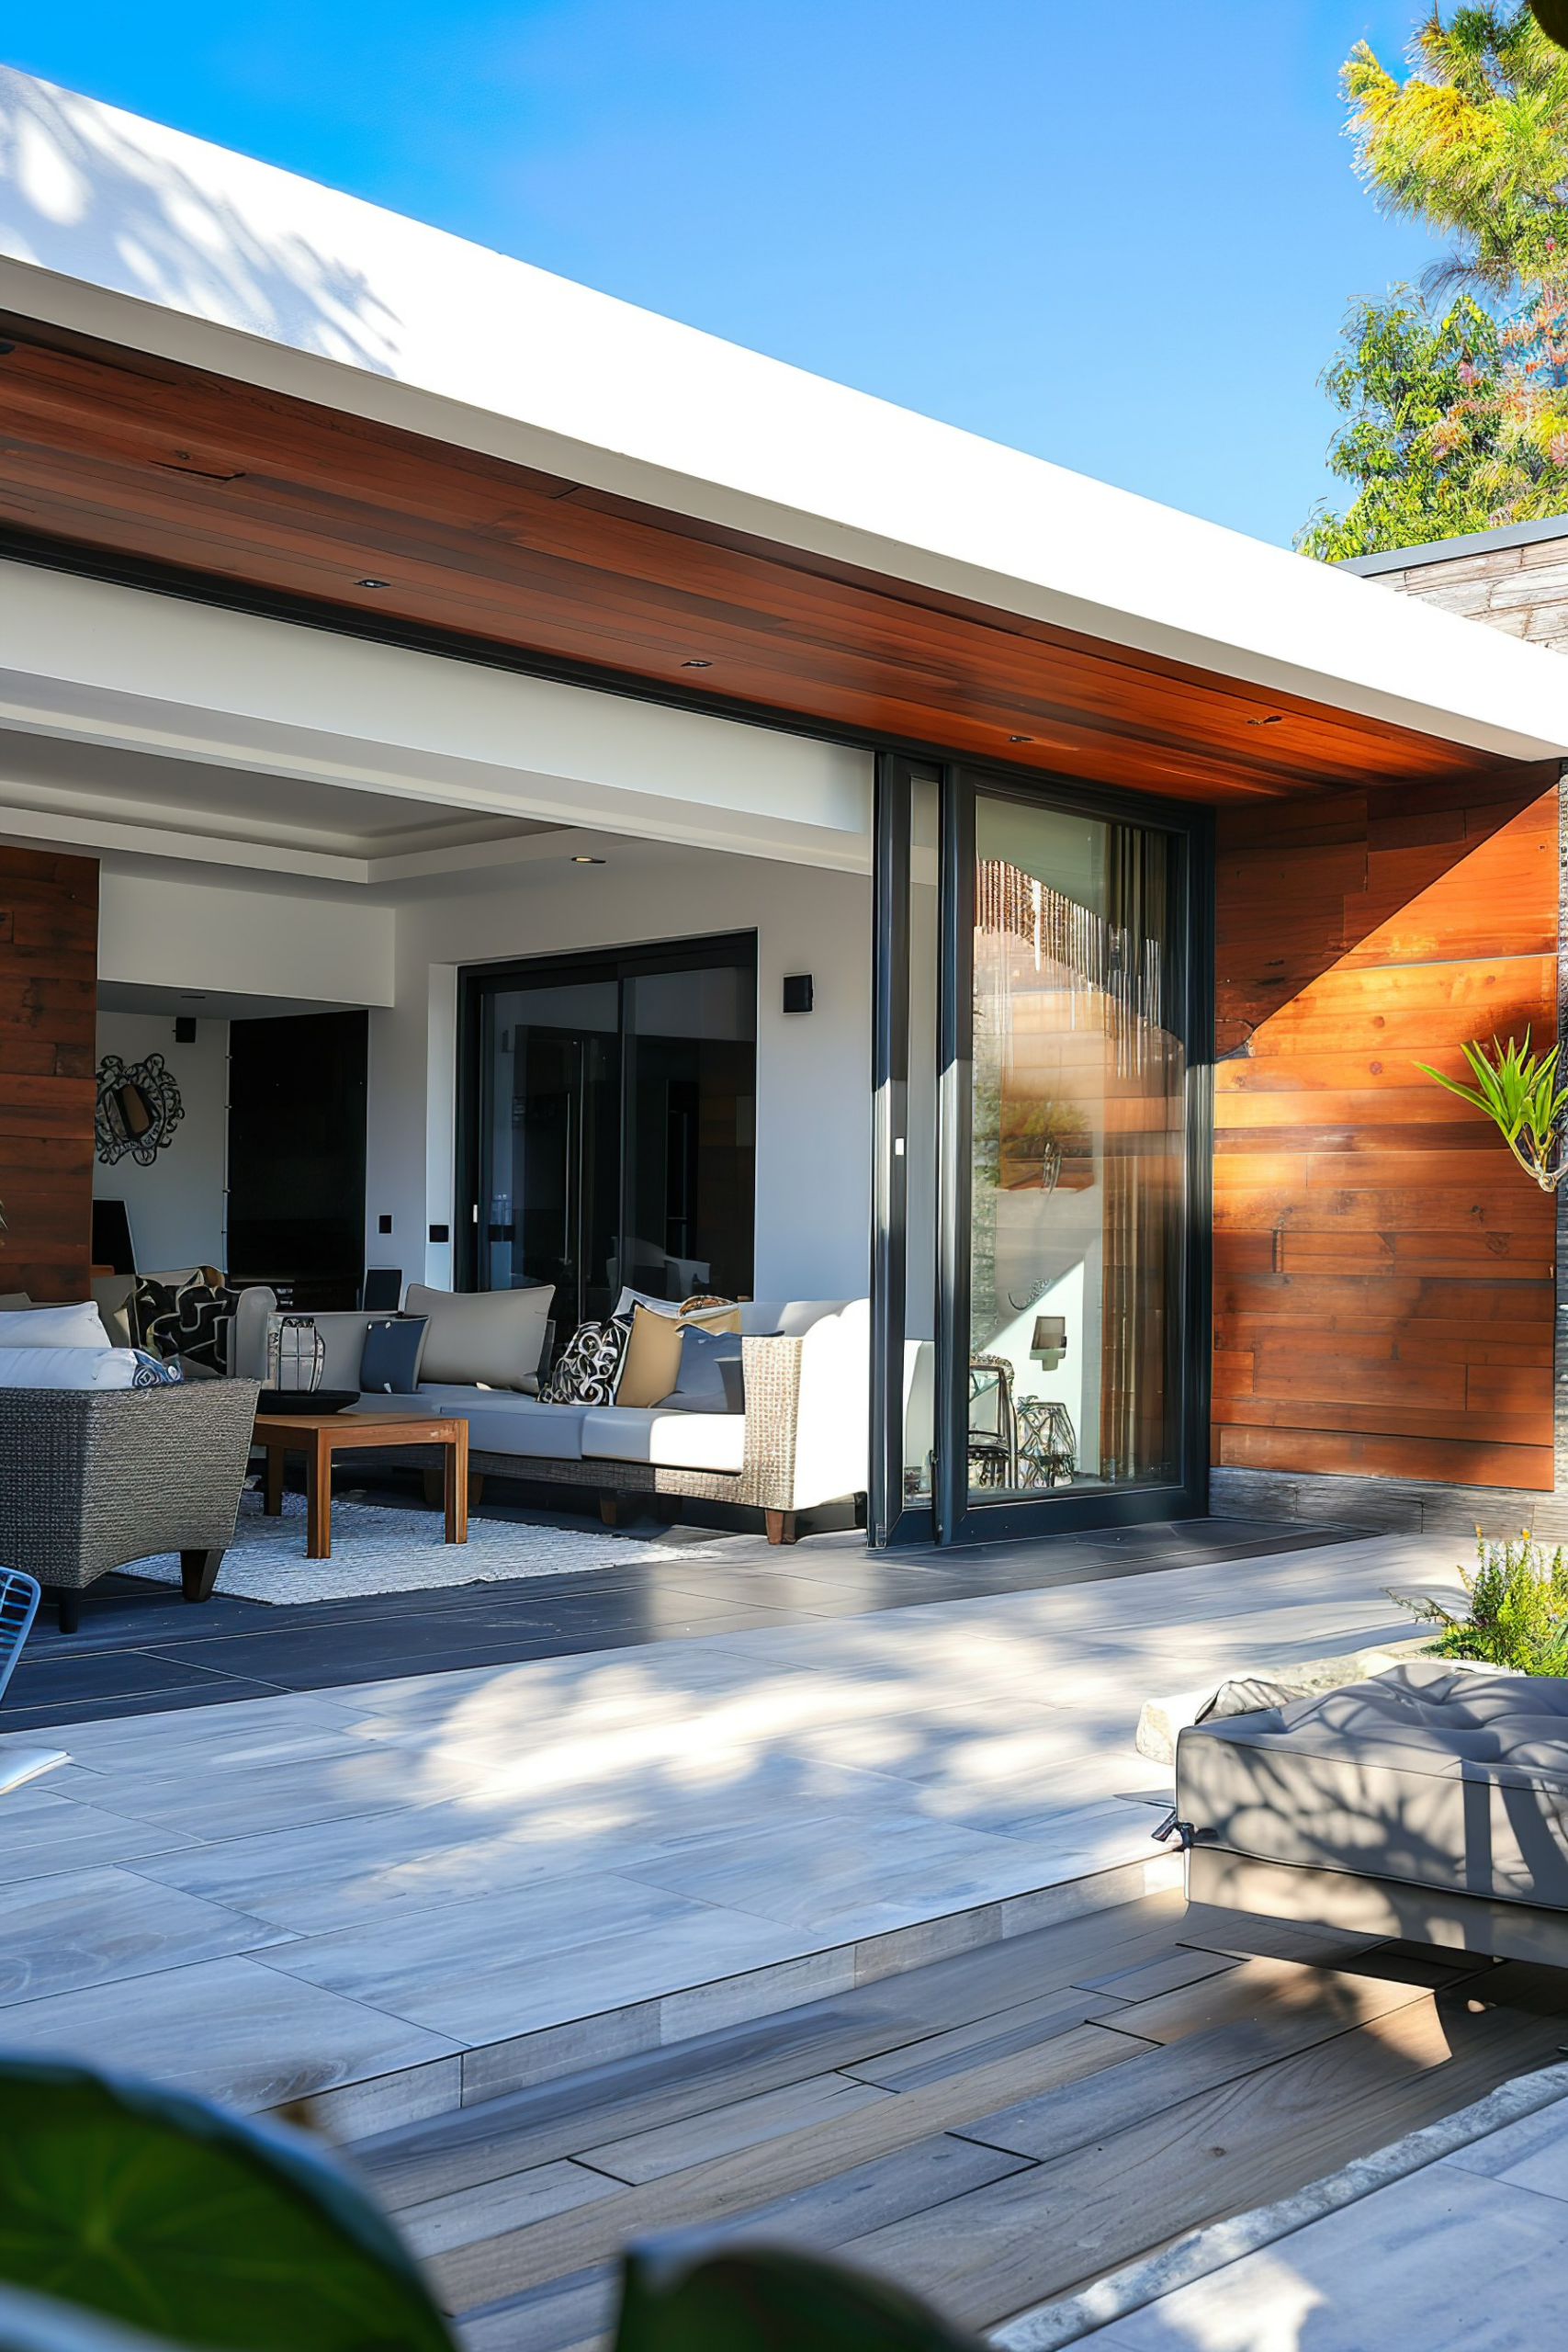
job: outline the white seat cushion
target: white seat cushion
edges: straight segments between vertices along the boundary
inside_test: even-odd
[[[743,1416],[615,1407],[592,1409],[585,1414],[581,1438],[581,1457],[648,1464],[663,1467],[739,1473],[744,1460],[745,1427]]]
[[[413,1396],[366,1397],[357,1410],[378,1411],[395,1410],[437,1418],[460,1414],[468,1420],[471,1450],[565,1461],[577,1461],[581,1455],[581,1430],[588,1408],[581,1406],[544,1404],[513,1391],[481,1389],[471,1385],[423,1383]]]
[[[162,1387],[178,1383],[178,1367],[162,1364],[142,1351],[105,1346],[71,1345],[0,1348],[0,1387],[13,1389],[62,1390],[101,1390]]]

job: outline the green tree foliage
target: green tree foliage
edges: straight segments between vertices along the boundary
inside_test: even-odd
[[[1385,209],[1455,239],[1453,252],[1432,274],[1433,286],[1462,284],[1502,300],[1530,282],[1562,282],[1568,264],[1568,57],[1543,33],[1527,5],[1455,6],[1446,23],[1438,6],[1418,30],[1406,55],[1410,70],[1403,81],[1384,68],[1366,43],[1358,44],[1343,70],[1342,87],[1354,110],[1348,127],[1357,147],[1357,168]]]
[[[1454,239],[1418,292],[1407,288],[1353,307],[1324,385],[1347,419],[1331,443],[1330,468],[1358,492],[1343,515],[1320,508],[1297,540],[1303,551],[1326,561],[1561,514],[1568,508],[1568,58],[1520,4],[1434,8],[1411,44],[1404,78],[1390,73],[1364,42],[1354,51],[1342,74],[1359,171],[1382,206]]]

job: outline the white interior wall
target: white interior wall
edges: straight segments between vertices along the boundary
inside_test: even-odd
[[[464,964],[756,929],[759,957],[758,1103],[755,1294],[761,1297],[863,1295],[868,1282],[871,884],[862,877],[779,863],[640,842],[607,845],[605,865],[577,867],[567,861],[518,870],[496,891],[411,903],[398,908],[396,1004],[371,1018],[367,1262],[400,1265],[406,1277],[449,1284],[453,1250],[426,1240],[428,1226],[454,1223],[457,974]],[[782,1012],[782,979],[795,972],[813,975],[816,1007],[807,1016]],[[393,1216],[390,1238],[378,1231],[379,1215]]]
[[[222,1270],[226,1263],[225,1211],[229,1028],[227,1020],[198,1019],[195,1044],[175,1044],[173,1016],[99,1012],[96,1027],[96,1058],[112,1052],[130,1065],[155,1052],[162,1055],[180,1091],[184,1113],[168,1145],[147,1168],[128,1156],[110,1167],[95,1162],[94,1197],[125,1201],[139,1269],[148,1272],[206,1263]]]
[[[220,885],[141,868],[128,872],[106,862],[100,872],[99,982],[298,1001],[301,1012],[324,1005],[385,1005],[392,1002],[394,910],[371,900],[276,887],[267,878]]]

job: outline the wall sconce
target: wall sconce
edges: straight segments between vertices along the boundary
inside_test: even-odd
[[[1065,1317],[1043,1316],[1036,1317],[1030,1353],[1045,1370],[1058,1368],[1066,1351],[1066,1328]]]

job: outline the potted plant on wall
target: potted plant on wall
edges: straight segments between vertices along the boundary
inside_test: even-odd
[[[1568,1088],[1558,1085],[1559,1045],[1540,1056],[1532,1052],[1529,1029],[1521,1043],[1511,1036],[1505,1044],[1494,1037],[1490,1050],[1475,1042],[1462,1047],[1474,1083],[1471,1085],[1425,1064],[1416,1065],[1439,1084],[1485,1114],[1497,1127],[1517,1162],[1545,1193],[1555,1193],[1568,1171],[1563,1117],[1568,1109]]]

